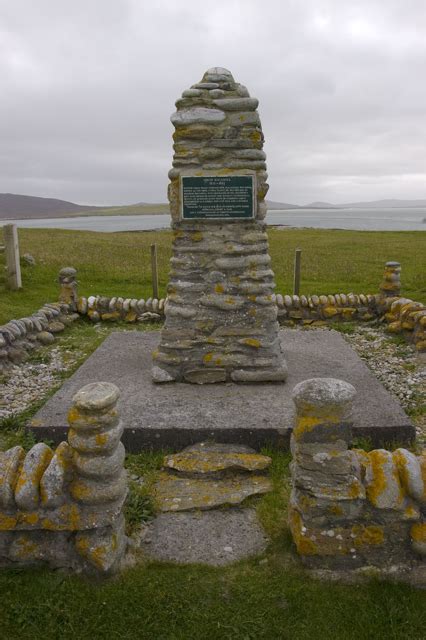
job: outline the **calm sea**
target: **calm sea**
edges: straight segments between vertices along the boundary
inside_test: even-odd
[[[426,230],[426,208],[403,208],[398,209],[329,209],[277,210],[268,212],[266,220],[269,225],[276,225],[300,228],[304,227],[319,228],[361,230],[415,230]],[[166,228],[170,227],[170,215],[96,216],[23,220],[2,220],[0,224],[14,223],[19,227],[42,228],[52,228],[109,232],[150,230]]]

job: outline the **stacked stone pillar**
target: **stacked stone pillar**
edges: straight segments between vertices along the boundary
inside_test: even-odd
[[[384,298],[394,297],[399,297],[401,293],[401,283],[400,279],[401,267],[400,262],[390,261],[386,263],[382,281],[380,285],[380,295]]]
[[[426,455],[417,456],[403,448],[393,452],[382,449],[367,452],[349,448],[351,437],[351,414],[355,391],[352,385],[340,380],[326,378],[306,380],[294,387],[293,396],[296,407],[296,420],[291,442],[293,459],[291,467],[292,489],[289,512],[289,524],[299,554],[308,567],[330,570],[363,570],[371,568],[395,577],[409,576],[417,584],[426,585],[426,567],[424,563],[426,552],[426,493],[425,488],[426,468]]]
[[[107,383],[94,383],[83,387],[74,398],[74,404],[69,413],[70,428],[68,442],[61,442],[54,452],[44,443],[35,444],[27,454],[18,446],[0,454],[0,566],[32,565],[45,562],[52,567],[99,573],[111,572],[118,569],[126,548],[126,537],[124,531],[123,507],[127,492],[124,465],[124,448],[120,441],[123,428],[115,407],[119,394],[117,386]]]
[[[120,439],[124,428],[116,410],[116,405],[119,395],[119,389],[112,383],[92,383],[84,387],[73,397],[74,405],[69,414],[69,422],[70,426],[68,440],[73,450],[74,478],[70,487],[70,492],[75,501],[89,509],[107,511],[110,507],[113,512],[117,512],[117,506],[123,504],[127,493],[126,473],[124,467],[125,449]],[[124,517],[121,513],[110,525],[92,530],[79,532],[76,538],[76,547],[80,554],[98,569],[109,570],[123,554],[125,548]]]
[[[77,282],[76,278],[77,272],[73,267],[65,267],[60,270],[59,275],[60,292],[59,301],[62,303],[68,304],[70,309],[75,312],[77,309],[78,296],[77,287]]]
[[[201,81],[182,93],[182,97],[176,102],[177,110],[171,119],[175,127],[173,167],[170,172],[169,196],[173,233],[173,250],[164,325],[159,346],[154,355],[153,382],[183,381],[192,383],[237,382],[283,382],[287,376],[278,336],[277,308],[273,292],[275,286],[264,219],[266,213],[265,196],[268,189],[262,128],[257,110],[258,100],[250,97],[246,88],[235,82],[230,72],[221,68],[208,69]],[[184,218],[183,182],[185,178],[223,179],[223,183],[234,178],[253,185],[251,216],[230,213],[232,196],[214,199],[209,203],[214,215]]]

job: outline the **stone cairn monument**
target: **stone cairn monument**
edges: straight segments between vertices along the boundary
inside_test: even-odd
[[[152,373],[154,382],[182,381],[201,384],[230,381],[237,382],[283,382],[286,377],[286,368],[278,337],[277,309],[273,292],[275,286],[264,220],[266,213],[265,195],[268,189],[262,129],[257,109],[258,100],[250,97],[246,88],[235,82],[230,72],[222,68],[212,68],[176,102],[177,110],[170,118],[175,127],[173,167],[169,173],[170,182],[168,191],[174,236],[164,325],[159,346],[153,355],[154,364]]]

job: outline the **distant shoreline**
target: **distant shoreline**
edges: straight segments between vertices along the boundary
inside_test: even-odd
[[[120,207],[110,207],[103,209],[82,211],[68,213],[64,212],[35,215],[22,214],[4,215],[0,212],[0,225],[3,221],[22,220],[38,220],[74,218],[90,217],[94,216],[98,217],[119,216],[160,215],[170,214],[169,205],[165,203],[160,204],[146,205],[132,205]],[[346,211],[351,209],[355,209],[361,212],[370,208],[361,206],[353,207],[344,206],[322,207],[310,207],[306,206],[288,207],[283,207],[273,206],[267,209],[270,213],[285,211],[293,212],[294,213],[299,212]],[[410,206],[401,206],[371,207],[371,209],[382,209],[403,210],[410,209],[414,210],[419,209],[423,209],[426,207],[419,205],[414,205]]]

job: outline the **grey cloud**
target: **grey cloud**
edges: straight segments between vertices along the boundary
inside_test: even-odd
[[[172,152],[170,115],[181,91],[200,79],[206,67],[225,66],[260,100],[260,112],[265,134],[271,199],[302,203],[314,199],[344,201],[387,197],[426,198],[426,171],[424,162],[426,97],[424,74],[426,62],[426,4],[421,0],[359,0],[355,3],[327,0],[280,1],[218,0],[210,4],[192,0],[146,2],[142,0],[75,0],[71,2],[44,0],[0,0],[0,76],[3,82],[0,103],[0,190],[63,198],[88,203],[127,203],[139,201],[164,201]]]

